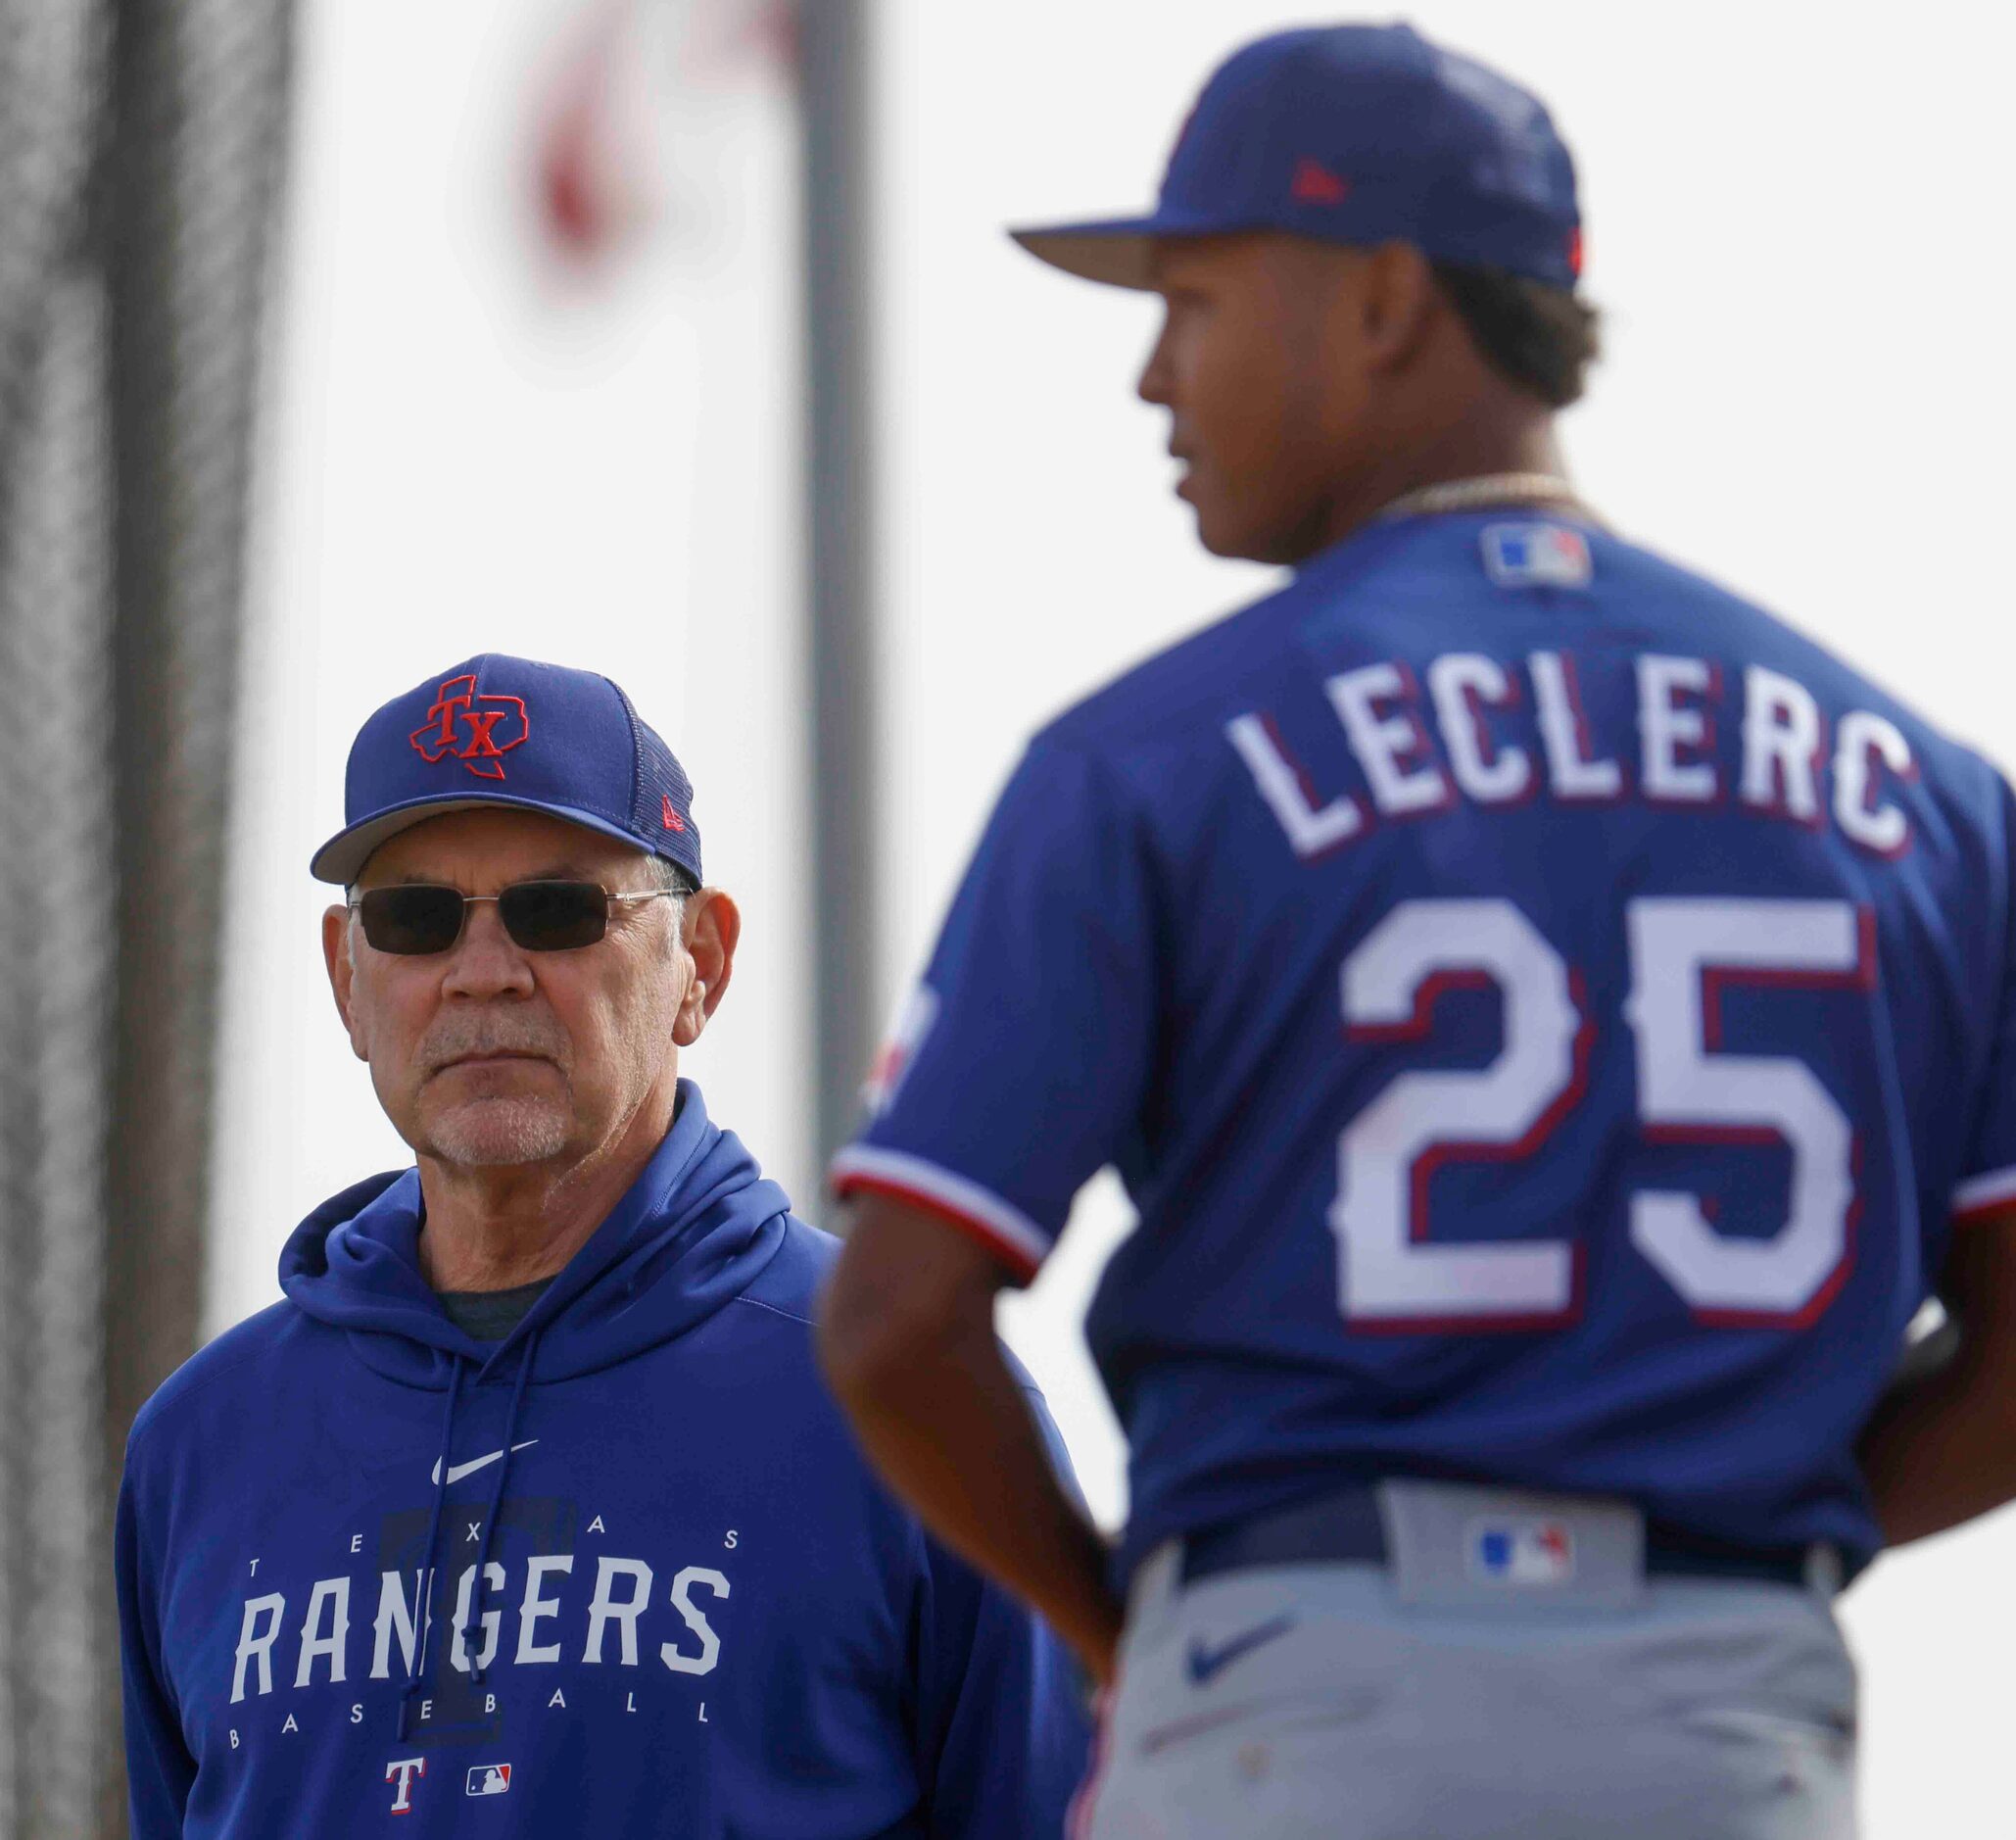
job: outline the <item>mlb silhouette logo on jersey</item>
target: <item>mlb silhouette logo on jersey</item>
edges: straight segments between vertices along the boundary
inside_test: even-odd
[[[474,673],[444,680],[428,712],[428,724],[410,733],[410,745],[431,764],[450,758],[459,759],[473,775],[497,781],[505,778],[503,755],[529,738],[529,720],[524,701],[516,696],[480,694]]]
[[[1481,533],[1480,541],[1487,575],[1502,587],[1587,588],[1592,581],[1593,567],[1587,540],[1573,528],[1552,523],[1492,524]]]
[[[1551,1521],[1479,1522],[1472,1526],[1468,1543],[1472,1571],[1483,1579],[1514,1585],[1560,1585],[1571,1580],[1575,1572],[1574,1537],[1562,1524]]]
[[[512,1766],[505,1764],[471,1767],[467,1771],[465,1794],[469,1797],[497,1796],[507,1793],[510,1787]]]

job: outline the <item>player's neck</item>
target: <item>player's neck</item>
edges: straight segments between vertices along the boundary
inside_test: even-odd
[[[417,1250],[423,1274],[434,1290],[486,1291],[514,1288],[556,1275],[583,1246],[640,1176],[670,1128],[676,1109],[676,1092],[668,1079],[662,1091],[655,1089],[611,1138],[585,1156],[578,1151],[554,1160],[508,1166],[459,1166],[424,1152],[418,1157],[425,1220]]]
[[[1564,476],[1564,464],[1551,413],[1520,406],[1508,410],[1494,406],[1451,420],[1421,438],[1394,444],[1373,455],[1365,468],[1352,476],[1329,501],[1313,554],[1343,540],[1406,495],[1448,482],[1511,474]]]

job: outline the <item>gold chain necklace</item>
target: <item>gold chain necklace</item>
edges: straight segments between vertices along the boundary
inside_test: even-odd
[[[1376,515],[1376,521],[1508,505],[1549,506],[1573,512],[1592,522],[1600,522],[1564,478],[1541,472],[1510,472],[1435,483],[1405,493],[1382,508]]]

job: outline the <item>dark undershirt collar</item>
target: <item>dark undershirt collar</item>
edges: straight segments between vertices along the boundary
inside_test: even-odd
[[[436,1293],[445,1313],[470,1339],[484,1343],[502,1342],[512,1332],[555,1279],[552,1277],[504,1290],[478,1291],[441,1291]]]

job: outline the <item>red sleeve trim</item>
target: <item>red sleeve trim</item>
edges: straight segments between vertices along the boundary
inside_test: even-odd
[[[857,1193],[871,1193],[901,1202],[945,1223],[983,1245],[1024,1284],[1033,1278],[1040,1265],[1004,1235],[973,1215],[923,1189],[884,1176],[855,1173],[836,1175],[833,1185],[836,1195],[843,1199]]]

